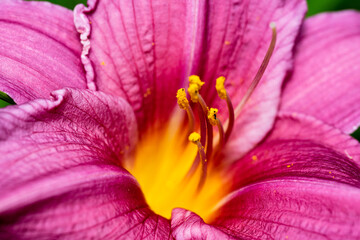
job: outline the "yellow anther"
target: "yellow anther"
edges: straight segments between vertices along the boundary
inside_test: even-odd
[[[186,96],[186,93],[184,88],[182,88],[178,90],[177,93],[176,98],[177,96],[177,102],[180,108],[186,110],[188,108],[189,104],[188,100]]]
[[[189,140],[190,141],[194,143],[196,143],[200,141],[200,134],[196,133],[198,132],[194,132],[190,134],[188,138]]]
[[[190,84],[188,88],[188,92],[191,98],[191,101],[195,102],[195,103],[199,101],[199,97],[198,95],[199,91],[199,87],[195,84]]]
[[[195,75],[191,75],[190,77],[189,75],[189,86],[193,84],[196,84],[198,86],[198,90],[200,90],[200,89],[204,84],[205,83],[201,81],[199,76]]]
[[[218,93],[218,96],[222,99],[226,99],[227,97],[226,91],[224,86],[225,78],[226,77],[221,76],[216,79],[216,89]]]
[[[208,114],[207,116],[209,120],[210,124],[214,126],[217,125],[217,121],[218,123],[217,117],[218,109],[214,108],[210,108],[209,112],[208,110]]]
[[[199,99],[198,95],[199,91],[204,84],[197,75],[193,75],[189,76],[189,83],[188,92],[190,96],[192,101],[194,102],[198,102],[199,100]]]

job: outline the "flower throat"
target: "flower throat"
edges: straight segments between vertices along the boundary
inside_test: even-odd
[[[209,108],[199,92],[204,83],[197,75],[190,75],[187,91],[183,88],[179,89],[176,95],[178,104],[181,109],[186,111],[187,119],[187,130],[183,132],[184,120],[184,114],[180,111],[175,112],[167,125],[156,130],[150,130],[142,138],[136,148],[134,160],[125,162],[125,168],[131,172],[139,183],[147,202],[152,210],[170,220],[172,208],[183,208],[195,212],[207,222],[211,222],[216,216],[217,204],[230,192],[229,176],[224,175],[221,165],[222,150],[228,141],[234,126],[235,119],[240,113],[254,91],[265,71],[275,47],[276,39],[276,31],[275,24],[271,22],[272,36],[270,45],[259,69],[245,94],[235,109],[224,86],[225,80],[222,76],[216,79],[216,88],[219,98],[226,102],[229,114],[225,130],[221,121],[218,117],[218,108]],[[198,122],[200,126],[196,126],[195,116],[188,99],[187,94],[195,106],[199,106]],[[218,141],[214,141],[213,126],[217,129],[215,133]]]

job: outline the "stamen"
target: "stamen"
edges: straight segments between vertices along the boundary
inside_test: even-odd
[[[188,140],[197,145],[198,149],[198,153],[200,160],[202,164],[202,168],[200,180],[198,185],[197,189],[198,193],[202,188],[205,182],[207,174],[207,162],[206,155],[204,151],[204,148],[200,142],[200,136],[198,133],[194,132],[190,134]]]
[[[199,96],[198,94],[201,87],[201,86],[205,83],[201,81],[199,77],[195,75],[191,75],[189,78],[189,83],[188,92],[191,98],[191,101],[195,103],[199,102]],[[202,145],[206,145],[206,139],[207,141],[206,134],[206,114],[204,117],[203,111],[200,110],[199,113],[199,118],[203,118],[204,119],[200,119],[201,140]]]
[[[208,159],[211,155],[212,153],[212,147],[213,131],[211,125],[208,120],[207,117],[208,108],[205,102],[201,96],[199,92],[200,88],[205,84],[201,81],[199,77],[195,75],[191,75],[189,78],[189,83],[188,92],[190,96],[192,101],[201,105],[206,123],[206,132],[207,134],[205,135],[203,130],[205,129],[203,121],[200,121],[201,125],[201,135],[203,138],[202,143],[204,144],[205,142],[206,151],[206,155]]]
[[[192,133],[194,130],[195,125],[194,114],[189,104],[189,102],[186,96],[186,93],[184,88],[182,88],[177,91],[177,96],[176,94],[178,104],[180,108],[186,110],[187,112],[189,123],[188,131],[188,135]]]
[[[216,79],[216,89],[220,98],[226,100],[229,115],[228,124],[225,134],[224,139],[224,143],[226,143],[232,131],[234,124],[235,117],[234,116],[234,111],[232,103],[230,98],[224,86],[225,78],[226,77],[221,76],[220,77]]]
[[[272,30],[272,39],[266,54],[260,67],[251,84],[244,96],[238,105],[235,110],[235,113],[236,117],[238,116],[247,102],[254,91],[259,82],[263,75],[267,67],[275,47],[277,35],[276,29],[276,25],[273,21],[270,25],[270,26]]]
[[[190,134],[188,138],[189,141],[195,143],[199,141],[200,141],[200,135],[198,133],[194,132]]]
[[[207,158],[209,159],[212,153],[213,143],[213,130],[209,120],[206,116],[208,115],[208,108],[205,102],[199,93],[198,96],[199,102],[203,110],[204,115],[206,119],[206,131],[207,129],[206,154]]]
[[[219,118],[217,118],[218,109],[214,108],[210,108],[210,109],[208,112],[208,118],[210,123],[214,126],[216,125],[218,127],[219,135],[219,143],[216,148],[214,156],[211,156],[216,158],[217,154],[219,154],[219,153],[224,145],[224,131],[223,126]]]

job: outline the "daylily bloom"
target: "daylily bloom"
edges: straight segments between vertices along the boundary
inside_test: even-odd
[[[0,90],[10,95],[17,104],[0,109],[0,190],[0,239],[7,239],[328,239],[360,239],[360,144],[348,135],[358,127],[360,122],[359,67],[357,63],[360,51],[360,14],[352,11],[319,15],[303,21],[306,5],[302,0],[245,1],[164,1],[90,0],[87,7],[79,4],[73,12],[48,3],[1,0],[0,5]],[[178,91],[180,105],[189,100],[189,109],[200,109],[192,120],[187,120],[187,112],[177,107],[176,93],[180,88],[187,90],[189,77],[203,87],[194,90],[210,108],[209,116],[216,126],[211,134],[198,103],[191,103],[188,96]],[[245,105],[241,105],[275,35],[269,25],[272,21],[276,24],[277,39],[274,51],[262,78]],[[231,124],[231,109],[226,101],[218,97],[216,87],[225,99],[227,94],[234,107],[234,124],[230,135],[225,133]],[[189,170],[195,161],[200,161],[194,174]],[[188,129],[201,134],[192,134],[188,143]],[[223,122],[224,134],[221,138],[221,129],[219,120]],[[213,155],[208,152],[212,142]],[[225,89],[219,86],[225,80]]]

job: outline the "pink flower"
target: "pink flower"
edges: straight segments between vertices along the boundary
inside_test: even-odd
[[[360,50],[360,14],[352,11],[318,15],[303,22],[306,5],[302,0],[246,1],[132,1],[90,0],[89,7],[77,6],[74,11],[75,27],[72,12],[47,3],[1,0],[0,5],[0,90],[9,94],[18,105],[0,109],[0,190],[0,239],[245,239],[358,239],[360,235],[360,144],[348,135],[358,127],[360,122],[359,67],[357,63]],[[162,155],[165,164],[185,159],[181,155],[192,156],[193,150],[188,154],[183,139],[166,138],[170,121],[175,119],[176,129],[186,128],[179,119],[187,114],[177,110],[175,94],[178,89],[186,86],[189,75],[198,74],[205,83],[200,92],[208,105],[219,108],[219,117],[224,123],[228,117],[226,103],[216,96],[215,79],[222,75],[226,77],[226,89],[236,107],[246,92],[264,57],[271,39],[270,21],[278,26],[276,47],[262,80],[236,119],[230,139],[222,149],[220,167],[210,171],[204,187],[197,196],[182,194],[183,189],[172,189],[176,194],[166,204],[174,204],[170,219],[157,214],[158,210],[147,193],[154,193],[150,188],[156,186],[155,193],[167,194],[166,187],[173,179],[158,179],[163,168],[171,175],[189,167],[168,168],[157,164]],[[216,206],[208,218],[192,209],[177,208],[177,202],[186,195],[186,203],[207,207],[216,200]],[[205,196],[215,189],[214,198]],[[184,186],[194,186],[190,179]]]

